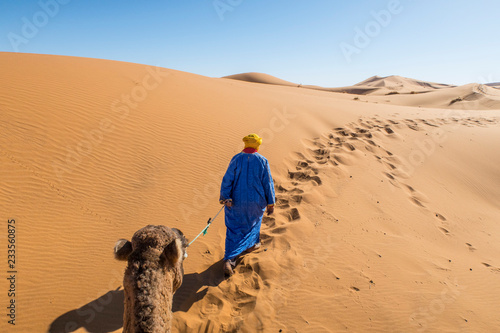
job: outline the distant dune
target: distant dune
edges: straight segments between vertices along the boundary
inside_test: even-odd
[[[392,96],[387,96],[392,103],[405,105],[425,107],[438,108],[476,109],[474,110],[485,109],[500,109],[500,91],[486,85],[476,84],[470,84],[462,86],[442,89],[430,93],[415,95],[410,98],[403,96],[396,95]]]
[[[397,91],[398,90],[405,90],[414,89],[417,91],[421,90],[427,91],[437,89],[453,87],[452,85],[442,84],[438,83],[434,83],[412,79],[407,78],[399,76],[394,75],[385,77],[374,76],[355,85],[358,86],[369,86],[373,87],[384,88]]]
[[[290,86],[294,86],[296,87],[300,85],[294,83],[283,80],[267,74],[261,73],[252,72],[248,73],[245,73],[232,75],[224,77],[225,78],[244,81],[248,82],[257,83],[270,84],[277,85]]]
[[[494,87],[495,88],[500,89],[500,82],[494,82],[496,83],[491,83],[485,84],[488,86]]]
[[[300,85],[279,79],[269,75],[257,73],[247,73],[224,77],[256,83],[262,83],[295,87],[305,88],[317,90],[366,96],[366,100],[381,103],[391,103],[399,105],[427,107],[432,108],[456,108],[479,109],[500,109],[500,95],[496,90],[490,88],[500,88],[499,83],[492,83],[483,85],[477,84],[470,84],[458,87],[452,85],[422,81],[393,75],[385,77],[374,76],[352,86],[333,88],[327,88],[309,85]]]
[[[352,86],[336,88],[333,91],[341,92],[345,92],[353,94],[366,95],[380,95],[403,94],[412,94],[425,93],[440,89],[453,87],[453,86],[444,84],[434,83],[412,79],[394,75],[385,77],[374,76]]]
[[[242,150],[242,137],[254,131],[264,137],[260,152],[269,159],[277,198],[275,214],[264,217],[261,232],[262,249],[242,257],[232,278],[223,280],[221,260],[224,252],[225,228],[222,212],[206,233],[188,248],[183,285],[174,296],[172,332],[496,332],[500,326],[500,118],[498,90],[488,85],[473,84],[456,87],[397,77],[373,77],[351,87],[360,94],[340,93],[324,88],[302,87],[264,74],[252,73],[233,76],[236,80],[213,78],[162,68],[122,62],[73,57],[12,53],[0,53],[0,209],[3,221],[15,218],[17,230],[17,332],[122,332],[124,263],[113,259],[113,247],[117,239],[131,237],[136,230],[152,223],[179,228],[191,241],[219,209],[219,184],[232,156]],[[6,261],[1,286],[3,306],[8,307]],[[0,332],[12,331],[4,317],[0,324]],[[5,223],[1,238],[8,240]]]

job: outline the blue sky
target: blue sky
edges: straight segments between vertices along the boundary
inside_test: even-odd
[[[357,0],[350,1],[318,0],[166,0],[160,1],[98,0],[2,0],[0,6],[0,51],[67,55],[117,60],[154,65],[215,77],[250,71],[263,72],[297,83],[335,87],[354,84],[374,75],[398,75],[430,81],[457,84],[500,81],[500,25],[499,21],[500,1],[494,0],[465,1],[461,0]],[[50,4],[45,11],[40,4]]]

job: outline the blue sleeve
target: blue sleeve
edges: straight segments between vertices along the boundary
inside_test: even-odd
[[[235,156],[231,160],[227,170],[222,180],[220,195],[220,199],[218,200],[232,199],[232,195],[233,185],[235,179],[236,169],[237,164]]]
[[[275,203],[275,194],[273,178],[272,177],[269,164],[267,160],[265,160],[264,167],[264,174],[262,178],[262,183],[266,197],[267,205],[271,205]]]

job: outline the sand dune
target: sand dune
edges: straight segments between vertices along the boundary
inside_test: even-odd
[[[399,94],[369,99],[373,102],[376,101],[380,103],[389,103],[409,106],[433,108],[449,108],[459,110],[491,110],[500,109],[500,94],[498,90],[489,86],[480,84],[469,84],[463,86],[441,89],[426,93],[405,95]]]
[[[500,82],[493,82],[495,83],[491,83],[485,84],[488,86],[490,86],[494,88],[500,89]]]
[[[403,93],[418,93],[430,91],[437,89],[447,88],[454,87],[451,85],[429,82],[407,78],[399,76],[394,75],[385,77],[374,76],[370,78],[355,85],[355,86],[366,87],[371,87],[382,88],[376,91],[378,94],[394,92]]]
[[[349,98],[365,101],[380,103],[389,103],[406,106],[434,108],[443,108],[477,110],[483,110],[500,109],[499,95],[496,89],[496,83],[486,84],[469,84],[459,87],[445,84],[422,81],[393,75],[385,77],[374,76],[355,85],[335,88],[327,88],[310,85],[299,85],[264,74],[254,73],[247,73],[225,77],[239,80],[257,83],[262,83],[312,89],[315,90],[358,95],[364,95]]]
[[[362,96],[288,86],[282,82],[262,85],[237,80],[217,79],[157,67],[84,58],[26,54],[0,53],[0,65],[5,79],[0,82],[0,157],[1,161],[0,206],[4,220],[15,218],[18,228],[17,332],[120,332],[122,324],[124,263],[113,260],[112,248],[118,238],[130,238],[136,230],[148,224],[163,224],[181,229],[191,240],[218,210],[218,185],[231,157],[241,149],[241,137],[255,131],[265,138],[260,152],[269,159],[276,185],[277,207],[274,215],[263,219],[261,250],[243,257],[234,276],[224,281],[221,272],[225,230],[222,218],[218,218],[208,232],[188,249],[184,283],[174,297],[174,331],[183,332],[467,332],[494,332],[500,325],[497,309],[500,305],[500,224],[500,113],[496,88],[475,84],[458,87],[425,86],[404,80],[402,92],[419,85],[430,93]],[[385,90],[392,79],[385,79],[385,85],[374,79],[362,85]],[[269,83],[276,80],[260,73],[251,77]],[[3,320],[0,331],[11,329]],[[7,291],[7,282],[4,278],[0,288]]]
[[[296,87],[300,85],[287,81],[278,78],[267,74],[261,73],[249,72],[251,73],[244,73],[226,76],[224,78],[237,80],[255,83],[270,84],[276,85],[291,86]]]
[[[352,86],[329,88],[311,85],[303,85],[290,82],[265,74],[259,73],[243,73],[224,77],[225,78],[240,80],[249,82],[270,84],[300,87],[325,91],[340,92],[344,92],[363,95],[367,94],[384,95],[391,93],[417,93],[428,92],[436,89],[449,88],[454,86],[445,84],[435,83],[417,80],[394,75],[385,77],[374,76]]]

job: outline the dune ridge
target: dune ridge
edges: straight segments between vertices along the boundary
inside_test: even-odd
[[[179,228],[191,240],[219,209],[218,194],[221,179],[231,157],[242,149],[241,137],[255,131],[265,138],[260,152],[269,159],[276,187],[276,213],[263,219],[261,249],[242,258],[233,277],[224,281],[221,272],[225,229],[221,215],[206,234],[188,248],[184,282],[174,297],[174,331],[311,332],[357,332],[494,331],[500,324],[497,313],[500,285],[499,238],[500,196],[500,115],[495,88],[478,85],[436,88],[424,94],[362,95],[357,101],[349,94],[273,84],[260,85],[239,80],[217,79],[151,66],[84,58],[26,54],[0,53],[2,71],[7,79],[0,82],[0,157],[1,161],[0,206],[5,218],[15,218],[19,226],[19,271],[23,279],[17,296],[19,332],[121,331],[123,307],[123,264],[114,260],[112,250],[117,238],[130,238],[135,231],[150,223]],[[461,95],[462,101],[450,102]]]
[[[244,73],[227,76],[223,77],[224,78],[237,80],[256,83],[270,84],[288,86],[294,86],[296,87],[300,85],[266,74],[262,73],[251,72],[249,73]]]

